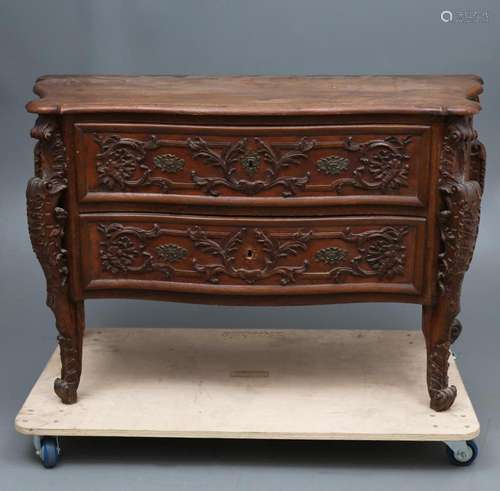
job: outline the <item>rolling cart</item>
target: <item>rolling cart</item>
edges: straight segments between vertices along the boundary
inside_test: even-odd
[[[470,465],[476,458],[479,450],[473,440],[479,433],[479,423],[454,360],[450,360],[450,382],[457,387],[458,397],[449,411],[439,413],[429,409],[424,375],[426,360],[423,335],[415,331],[307,330],[136,329],[111,328],[99,330],[88,330],[84,338],[83,375],[76,405],[63,405],[51,389],[60,369],[58,348],[54,353],[30,393],[16,418],[16,431],[33,437],[35,449],[45,467],[52,468],[58,463],[61,452],[58,437],[80,436],[222,438],[258,438],[267,439],[443,441],[449,461],[458,466]]]

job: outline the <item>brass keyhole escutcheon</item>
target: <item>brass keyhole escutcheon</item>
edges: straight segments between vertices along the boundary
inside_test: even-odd
[[[254,254],[253,250],[249,249],[247,251],[246,259],[248,260],[252,260],[254,258]]]

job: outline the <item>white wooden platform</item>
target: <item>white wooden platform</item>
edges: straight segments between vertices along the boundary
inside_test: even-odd
[[[58,350],[52,356],[16,418],[16,429],[21,433],[33,435],[187,437],[382,440],[469,440],[479,435],[479,424],[455,363],[451,359],[450,382],[458,388],[458,398],[450,410],[439,414],[430,410],[425,381],[425,349],[422,334],[413,331],[271,330],[121,329],[88,330],[84,342],[84,364],[78,404],[67,406],[62,404],[52,391],[53,381],[60,369]]]

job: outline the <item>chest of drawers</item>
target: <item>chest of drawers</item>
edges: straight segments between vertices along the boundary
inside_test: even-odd
[[[28,103],[28,111],[40,114],[31,135],[38,140],[35,150],[35,174],[27,188],[28,219],[31,242],[47,278],[47,303],[55,313],[62,364],[61,377],[55,381],[55,391],[64,403],[75,403],[80,376],[85,299],[120,297],[240,305],[292,305],[349,302],[409,302],[423,305],[423,326],[428,356],[427,379],[432,409],[449,409],[457,394],[447,377],[449,348],[462,329],[458,320],[461,283],[470,262],[476,240],[484,178],[485,152],[472,125],[472,116],[478,112],[482,81],[476,76],[246,77],[193,77],[49,76],[38,79],[34,90],[41,98]]]

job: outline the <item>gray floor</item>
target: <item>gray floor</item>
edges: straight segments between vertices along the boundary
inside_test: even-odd
[[[481,490],[497,489],[499,480],[500,371],[498,309],[499,298],[498,217],[500,213],[500,161],[500,110],[499,87],[500,6],[495,0],[483,1],[480,6],[489,10],[489,24],[443,24],[434,1],[402,2],[395,0],[336,2],[329,0],[231,0],[195,1],[69,0],[0,0],[0,134],[2,153],[0,184],[0,334],[0,490],[50,489],[213,490],[289,489],[294,490],[420,489]],[[43,277],[29,246],[25,220],[24,187],[32,172],[32,143],[28,135],[34,118],[24,112],[23,105],[31,96],[32,81],[42,73],[479,73],[486,81],[483,110],[476,123],[488,151],[488,170],[480,236],[476,254],[464,286],[462,319],[465,330],[456,345],[461,371],[482,425],[479,460],[470,468],[450,468],[439,444],[361,443],[103,439],[64,439],[64,458],[58,468],[47,472],[35,457],[29,438],[16,434],[13,419],[55,345],[55,330],[50,312],[43,304]],[[88,326],[132,326],[223,327],[356,328],[419,329],[419,307],[404,305],[347,305],[275,309],[245,309],[124,301],[96,301],[88,303]]]

